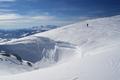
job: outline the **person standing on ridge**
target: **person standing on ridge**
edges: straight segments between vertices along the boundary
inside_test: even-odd
[[[89,25],[90,24],[87,24],[87,28]]]

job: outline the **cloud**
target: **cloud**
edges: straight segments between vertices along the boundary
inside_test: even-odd
[[[56,18],[53,16],[34,16],[30,18],[33,18],[31,19],[40,20],[51,20]]]
[[[0,2],[15,2],[17,0],[0,0]]]
[[[2,14],[4,15],[0,15],[0,21],[5,21],[18,19],[22,18],[23,17],[17,14]]]
[[[2,27],[6,28],[4,27],[9,28],[15,28],[26,27],[44,25],[51,25],[49,24],[62,26],[66,25],[76,22],[79,20],[83,20],[88,18],[90,17],[75,17],[69,18],[69,20],[66,18],[59,18],[58,16],[56,17],[57,16],[45,15],[22,15],[15,13],[6,13],[8,14],[4,14],[0,15],[0,29]]]
[[[0,21],[10,21],[14,20],[18,21],[19,20],[24,20],[22,21],[27,20],[37,20],[41,21],[42,20],[43,21],[48,20],[46,21],[55,19],[55,17],[54,16],[44,15],[30,16],[22,15],[13,13],[9,13],[7,14],[1,14],[0,17]]]
[[[18,28],[19,27],[20,29],[21,25],[23,27],[29,26],[42,25],[54,24],[58,24],[59,22],[60,21],[56,18],[58,17],[46,15],[41,15],[33,16],[35,15],[30,16],[26,15],[28,16],[24,15],[22,15],[14,13],[10,13],[12,14],[4,14],[0,15],[0,29],[2,27],[6,28],[4,27],[9,28]]]
[[[0,0],[0,9],[8,9],[12,7],[13,5],[14,2],[15,4],[16,0]]]
[[[0,15],[9,14],[15,12],[14,10],[6,9],[0,9]]]

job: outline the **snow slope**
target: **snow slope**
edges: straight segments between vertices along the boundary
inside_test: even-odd
[[[33,68],[31,63],[30,62],[31,65],[28,65],[28,61],[26,61],[18,59],[18,57],[14,55],[10,54],[6,54],[5,52],[1,52],[0,55],[0,75],[2,76],[3,75],[7,75],[19,73],[33,70],[35,68]]]
[[[4,51],[6,54],[10,54],[17,55],[22,59],[26,61],[32,62],[33,63],[32,68],[32,70],[36,70],[36,69],[48,67],[53,65],[54,64],[59,63],[57,62],[62,63],[68,61],[73,55],[77,54],[76,50],[77,46],[66,42],[56,41],[52,40],[48,38],[36,36],[29,36],[31,37],[27,37],[19,39],[13,40],[8,42],[0,43],[0,51]],[[2,68],[1,67],[0,72],[5,72],[7,71],[2,69],[4,68]],[[13,70],[10,70],[12,71],[7,73],[11,74],[15,71]],[[25,70],[28,71],[32,71],[30,70]],[[15,65],[18,66],[19,68],[19,65]],[[17,67],[12,67],[15,68]],[[22,72],[24,71],[19,71]],[[8,64],[7,66],[9,66]],[[17,72],[16,73],[17,75]]]
[[[7,47],[3,47],[3,46],[10,45],[10,46],[18,44],[23,44],[26,46],[25,44],[31,43],[31,40],[33,40],[32,42],[36,40],[41,41],[38,43],[44,43],[46,46],[48,43],[52,43],[53,47],[52,50],[55,50],[55,46],[57,43],[57,52],[58,50],[59,54],[63,54],[62,56],[63,58],[57,63],[50,67],[44,68],[39,69],[34,71],[18,74],[9,76],[2,76],[1,75],[0,80],[120,80],[120,76],[119,78],[120,72],[120,53],[119,55],[120,49],[120,26],[119,28],[120,22],[120,15],[106,18],[102,18],[84,21],[82,22],[80,22],[70,25],[60,28],[49,31],[42,33],[34,35],[24,38],[18,40],[12,41],[5,43],[0,44],[1,45],[0,47],[2,47],[6,50]],[[72,57],[67,58],[68,54],[69,52],[71,56]],[[89,26],[87,27],[86,23],[87,24],[88,22]],[[35,49],[32,50],[31,47],[29,50],[32,51]],[[46,38],[43,37],[47,37],[47,41],[46,42]],[[36,38],[38,39],[33,39],[33,37]],[[44,48],[43,46],[42,50],[42,52]],[[15,50],[17,49],[14,46]],[[50,46],[50,50],[51,50],[51,46]],[[37,38],[40,37],[39,39]],[[49,48],[45,48],[48,49],[49,49]],[[42,38],[42,42],[41,40]]]

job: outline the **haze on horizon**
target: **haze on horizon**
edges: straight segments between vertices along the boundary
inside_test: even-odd
[[[120,1],[118,0],[0,0],[0,29],[13,29],[29,27],[43,25],[57,25],[62,26],[66,25],[83,20],[94,18],[110,16],[117,15],[119,15],[120,11]]]

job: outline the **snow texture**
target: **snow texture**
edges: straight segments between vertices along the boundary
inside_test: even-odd
[[[104,18],[94,19],[76,23],[71,25],[66,26],[45,32],[37,34],[23,38],[3,43],[0,44],[0,46],[1,50],[9,52],[14,53],[21,56],[24,60],[30,61],[34,63],[41,68],[32,71],[19,74],[7,76],[2,76],[1,75],[0,80],[120,80],[120,53],[119,55],[120,49],[120,26],[119,28],[120,22],[120,16],[118,15],[119,16],[115,16]],[[42,68],[45,67],[40,64],[44,64],[45,62],[45,66],[48,66],[48,64],[53,65],[46,68]],[[29,58],[32,56],[34,58]],[[55,64],[53,64],[54,62],[55,60]],[[89,26],[86,25],[89,24]],[[36,56],[39,55],[41,56]]]

